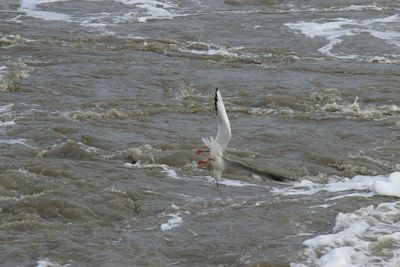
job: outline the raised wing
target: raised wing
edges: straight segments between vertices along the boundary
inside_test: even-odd
[[[215,141],[219,144],[220,144],[223,150],[225,149],[230,141],[232,134],[231,136],[231,131],[229,119],[227,115],[225,107],[219,89],[217,88],[215,92],[215,107],[217,118],[218,124],[218,128],[217,135]]]

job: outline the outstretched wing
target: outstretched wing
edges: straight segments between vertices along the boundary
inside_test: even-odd
[[[218,128],[217,135],[215,141],[219,144],[220,144],[223,150],[225,149],[230,141],[232,134],[231,136],[231,131],[230,124],[222,98],[221,94],[218,88],[217,88],[215,92],[215,107],[217,118],[218,124]]]

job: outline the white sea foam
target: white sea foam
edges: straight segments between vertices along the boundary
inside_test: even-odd
[[[6,121],[4,122],[0,121],[0,127],[5,127],[13,125],[15,125],[15,123],[12,119],[12,121]]]
[[[177,173],[175,169],[165,164],[149,163],[143,163],[139,161],[134,164],[129,163],[125,163],[124,166],[130,168],[160,168],[162,172],[170,178],[181,180],[195,181],[199,181],[214,184],[216,183],[215,178],[208,176],[191,176],[181,175]],[[238,180],[234,180],[222,178],[218,180],[220,185],[223,185],[235,187],[242,187],[246,186],[259,187],[262,185],[253,184],[245,182]]]
[[[304,180],[294,183],[294,185],[287,187],[276,187],[272,189],[272,193],[283,195],[314,195],[321,192],[336,193],[342,193],[341,195],[337,195],[329,199],[332,200],[345,197],[359,196],[364,197],[371,197],[375,195],[390,196],[400,197],[400,172],[396,172],[386,176],[356,176],[351,179],[347,178],[337,181],[330,182],[325,184],[311,182],[313,181]]]
[[[201,42],[190,42],[183,48],[178,49],[182,52],[194,54],[199,55],[208,55],[212,56],[217,55],[221,56],[234,57],[238,57],[240,56],[236,53],[232,51],[233,50],[222,46],[218,46],[213,44]]]
[[[181,52],[194,54],[198,55],[217,56],[237,57],[239,56],[235,53],[230,52],[227,50],[222,48],[220,49],[211,49],[202,51],[200,50],[194,50],[183,48],[178,50],[182,51]]]
[[[321,47],[318,51],[328,56],[344,59],[359,59],[367,61],[372,61],[376,56],[353,54],[347,54],[333,51],[337,46],[343,42],[346,37],[349,37],[367,33],[376,38],[394,46],[400,47],[400,33],[397,26],[400,21],[400,15],[396,15],[380,18],[359,20],[342,18],[338,18],[330,21],[322,20],[308,22],[302,21],[295,23],[286,23],[285,25],[290,28],[299,31],[306,36],[311,38],[320,37],[325,38],[328,42],[325,46]],[[398,60],[397,55],[389,55],[384,57],[386,63],[391,63],[391,60]]]
[[[18,60],[13,62],[9,62],[9,66],[1,66],[0,69],[0,92],[2,91],[6,91],[13,87],[12,85],[18,80],[21,79],[29,77],[30,73],[33,69],[33,68],[26,65],[25,62],[21,61],[22,60]]]
[[[379,11],[383,10],[383,8],[379,6],[375,3],[368,5],[355,5],[353,4],[347,7],[341,8],[340,7],[338,11],[355,11],[372,10]]]
[[[119,23],[134,20],[141,22],[145,22],[151,19],[172,19],[175,15],[174,11],[177,6],[171,3],[154,0],[111,0],[125,5],[132,6],[127,13],[121,15],[121,13],[114,13],[102,12],[97,15],[89,15],[78,18],[68,14],[48,11],[44,9],[43,5],[56,2],[65,2],[71,0],[21,0],[21,4],[18,10],[25,13],[26,16],[34,17],[39,19],[48,20],[55,20],[69,22],[78,22],[82,26],[103,29],[108,26]],[[16,17],[14,21],[21,22],[20,17]],[[114,34],[112,31],[104,31],[110,34]],[[96,2],[100,0],[92,0],[87,2]]]
[[[177,227],[181,226],[183,224],[183,220],[180,212],[176,212],[176,213],[166,215],[171,217],[168,221],[167,223],[162,223],[160,227],[162,231],[165,231],[170,230]]]
[[[177,176],[175,171],[166,166],[166,165],[154,163],[144,163],[140,160],[135,163],[136,164],[128,163],[124,163],[124,166],[130,168],[144,169],[151,168],[160,168],[164,171],[163,172],[167,173],[170,177],[178,179],[179,178],[174,176],[176,175]]]
[[[6,105],[0,106],[0,114],[9,112],[14,105],[15,104],[11,103]],[[1,72],[1,67],[0,70]]]
[[[324,112],[331,113],[331,114],[336,113],[347,116],[353,116],[367,118],[374,118],[378,119],[384,116],[388,116],[400,113],[400,108],[396,105],[385,105],[379,106],[369,105],[361,106],[358,100],[357,96],[353,103],[339,103],[335,102],[326,104],[322,106],[318,105],[315,106],[319,108]]]
[[[215,184],[216,182],[215,178],[210,176],[197,176],[191,177],[179,176],[174,169],[164,164],[160,165],[160,166],[167,175],[168,176],[175,179],[176,179],[199,180],[208,182],[209,183]],[[228,186],[237,187],[251,186],[255,186],[259,187],[260,185],[243,182],[243,181],[220,178],[218,181],[219,184]]]
[[[28,17],[29,16],[45,20],[52,20],[71,21],[71,17],[69,15],[61,13],[47,11],[41,10],[39,6],[44,4],[63,1],[69,1],[67,0],[22,0],[20,8],[18,10],[25,13]]]
[[[380,6],[375,3],[367,5],[363,5],[353,4],[349,6],[334,6],[326,8],[310,8],[306,9],[292,8],[288,10],[277,10],[283,13],[291,12],[295,13],[306,12],[331,12],[352,11],[360,11],[369,10],[380,11],[386,9],[390,9],[390,7],[388,7]]]
[[[122,111],[113,108],[106,110],[98,111],[94,109],[92,110],[80,110],[70,111],[59,113],[55,113],[53,114],[58,114],[62,117],[65,117],[74,121],[79,121],[90,118],[90,119],[107,118],[114,118],[121,119],[126,118],[130,115]]]
[[[385,54],[381,56],[372,56],[365,59],[366,62],[380,63],[393,64],[400,64],[400,57],[396,55],[391,55]]]
[[[22,145],[32,148],[36,148],[26,143],[28,141],[25,139],[10,139],[6,140],[0,139],[0,144],[18,145]]]
[[[378,180],[373,183],[373,189],[376,194],[384,196],[390,196],[399,197],[400,199],[400,172],[396,172],[391,174],[390,174],[387,180],[382,181]]]
[[[164,164],[163,164],[159,166],[163,169],[163,173],[167,174],[167,176],[168,176],[175,179],[184,179],[184,177],[180,177],[176,172],[175,170]]]
[[[228,60],[237,60],[246,62],[250,63],[261,64],[263,63],[263,59],[272,57],[272,54],[268,53],[259,54],[250,52],[244,50],[244,47],[224,47],[226,46],[211,43],[201,42],[188,42],[183,44],[180,44],[177,50],[185,54],[189,54],[199,56],[209,57],[213,59],[217,57]]]
[[[23,22],[19,19],[23,16],[21,15],[17,15],[17,16],[10,19],[5,20],[8,22],[21,23]]]
[[[174,17],[174,13],[172,10],[177,7],[170,3],[153,0],[114,0],[115,2],[119,2],[126,5],[133,5],[138,8],[142,10],[142,12],[130,12],[119,18],[121,22],[121,20],[131,20],[133,16],[139,22],[145,22],[150,19],[171,19]]]
[[[19,144],[26,145],[26,141],[28,140],[24,139],[16,139],[4,140],[0,139],[0,143],[8,144],[12,145]]]
[[[312,112],[306,111],[305,114],[309,114],[312,116],[327,118],[360,117],[366,119],[370,119],[379,120],[391,117],[400,115],[400,107],[394,104],[388,105],[377,105],[360,101],[358,97],[353,100],[349,101],[341,97],[339,92],[335,89],[329,89],[324,93],[313,93],[311,96],[316,103]]]
[[[15,104],[11,103],[6,105],[0,106],[0,133],[5,132],[8,128],[8,127],[12,126],[16,124],[14,120],[9,120],[8,115],[9,115],[11,110],[14,105]],[[5,140],[0,140],[0,142],[6,143]],[[4,117],[8,119],[2,119],[2,117]],[[1,72],[1,68],[0,70]],[[9,140],[8,142],[10,142]]]
[[[332,233],[317,236],[302,243],[307,247],[303,253],[305,259],[305,263],[292,263],[290,267],[308,266],[306,265],[325,267],[350,266],[399,266],[400,262],[400,222],[397,217],[400,213],[400,201],[393,203],[382,203],[375,207],[370,206],[348,213],[339,213],[334,227]]]
[[[243,181],[220,178],[218,181],[219,185],[223,185],[237,187],[251,186],[252,187],[259,187],[260,185],[243,182]],[[207,176],[205,177],[209,183],[215,184],[216,182],[215,178],[210,176]]]
[[[71,264],[67,264],[63,265],[56,263],[53,262],[46,258],[47,259],[41,259],[37,261],[37,263],[36,267],[66,267],[71,266]]]
[[[22,43],[31,43],[35,42],[34,40],[25,38],[20,36],[21,35],[1,35],[0,33],[0,46],[3,46],[10,47],[10,46]],[[8,68],[5,66],[0,66],[0,73],[6,69]]]
[[[99,149],[98,148],[87,145],[81,142],[77,142],[77,144],[78,144],[80,148],[89,153],[97,154],[99,151]]]
[[[89,27],[100,28],[108,26],[108,24],[104,22],[96,22],[95,19],[91,18],[87,18],[80,22],[81,27],[82,26]]]

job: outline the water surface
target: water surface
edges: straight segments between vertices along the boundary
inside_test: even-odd
[[[397,183],[400,112],[399,95],[400,67],[400,5],[395,1],[381,1],[377,4],[361,4],[357,1],[323,1],[319,3],[307,1],[196,1],[118,0],[110,1],[4,0],[0,5],[0,266],[327,266],[337,263],[371,266],[398,266],[399,245],[397,192],[389,192]],[[298,179],[297,183],[283,184],[265,181],[229,169],[225,173],[219,190],[207,170],[197,168],[195,151],[202,146],[201,137],[217,134],[213,108],[213,91],[220,87],[231,123],[233,136],[226,155],[261,170],[277,172]]]

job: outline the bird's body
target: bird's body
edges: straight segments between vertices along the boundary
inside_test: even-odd
[[[212,172],[214,176],[215,177],[216,177],[218,183],[218,179],[220,179],[226,167],[224,158],[221,156],[216,156],[214,160],[210,160],[212,161],[210,163],[212,168]]]
[[[224,170],[225,170],[226,166],[223,156],[224,151],[228,144],[231,138],[231,131],[230,124],[222,98],[222,97],[217,87],[215,94],[215,99],[214,97],[215,108],[218,124],[218,128],[217,135],[215,139],[211,136],[207,138],[202,138],[203,143],[209,148],[209,159],[204,161],[199,161],[199,163],[209,163],[211,166],[212,172],[216,180],[218,187],[218,179],[220,179]]]
[[[222,98],[218,88],[217,88],[215,92],[215,97],[214,99],[216,115],[218,124],[218,128],[217,135],[215,139],[211,136],[207,138],[202,138],[203,143],[208,147],[209,151],[199,150],[197,151],[197,155],[205,152],[209,152],[209,156],[207,160],[202,160],[198,161],[199,165],[208,164],[210,166],[212,173],[216,180],[217,186],[218,188],[218,180],[221,178],[222,174],[228,165],[232,167],[238,168],[257,175],[263,178],[272,179],[278,181],[292,180],[282,176],[268,173],[256,170],[240,162],[231,160],[224,158],[223,154],[225,149],[229,143],[232,135],[231,130],[230,124]]]

